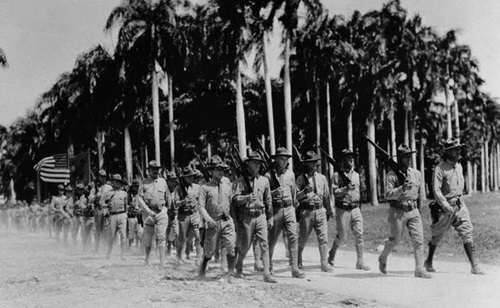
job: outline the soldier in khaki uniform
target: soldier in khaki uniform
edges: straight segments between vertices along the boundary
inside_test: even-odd
[[[104,204],[102,208],[105,217],[109,215],[110,230],[107,255],[107,259],[109,259],[111,254],[115,238],[118,232],[120,236],[121,256],[122,261],[124,257],[126,239],[127,217],[127,208],[129,203],[128,198],[128,194],[123,190],[123,186],[127,184],[118,173],[111,177],[111,185],[113,189],[104,193],[102,197]]]
[[[203,247],[204,251],[204,258],[200,265],[198,274],[201,278],[205,276],[208,262],[214,256],[217,245],[217,240],[222,239],[227,252],[228,274],[228,278],[230,282],[235,273],[235,248],[236,236],[234,222],[230,215],[230,209],[232,198],[232,189],[230,184],[225,182],[221,181],[224,175],[224,172],[228,167],[217,154],[211,157],[207,167],[211,172],[212,177],[210,181],[202,185],[200,190],[199,201],[198,199],[200,213],[206,224],[205,238]]]
[[[259,171],[264,161],[259,153],[253,152],[248,155],[245,161],[250,176],[247,180],[241,177],[233,184],[234,206],[241,208],[242,219],[238,235],[239,240],[238,257],[236,267],[236,273],[237,277],[243,277],[243,262],[255,236],[261,249],[261,256],[264,269],[264,282],[277,283],[270,273],[268,239],[268,228],[272,227],[274,223],[273,217],[272,200],[269,182],[268,178],[263,176],[259,175]]]
[[[360,207],[360,185],[359,174],[354,169],[354,161],[355,155],[353,151],[345,148],[342,152],[342,162],[343,170],[338,170],[334,175],[332,189],[335,199],[335,209],[337,234],[329,254],[328,262],[333,266],[337,249],[345,242],[349,228],[355,236],[355,241],[357,256],[356,269],[365,270],[369,270],[369,267],[364,263],[363,256],[363,220]],[[350,185],[344,182],[338,172],[343,172],[350,181]]]
[[[138,190],[140,183],[138,180],[133,180],[132,184],[130,188],[130,192],[129,196],[131,200],[130,204],[127,210],[127,230],[129,249],[135,241],[137,247],[140,243],[142,235],[142,227],[138,219],[141,214],[141,210],[137,200],[137,196]]]
[[[173,202],[176,188],[179,184],[179,180],[174,172],[168,171],[166,172],[167,184],[169,190],[171,202],[167,205],[168,225],[166,231],[166,253],[169,257],[172,247],[176,247],[179,226],[177,216],[177,210],[174,205]]]
[[[272,261],[274,249],[282,230],[288,240],[288,248],[290,252],[292,277],[301,278],[305,277],[304,272],[299,269],[297,260],[298,256],[298,246],[297,225],[295,213],[296,193],[296,183],[294,173],[288,168],[289,164],[288,160],[293,156],[284,148],[281,147],[277,149],[275,154],[270,157],[275,160],[275,165],[266,175],[270,181],[277,181],[275,189],[271,191],[274,223],[272,227],[269,231],[269,249],[271,274],[273,274],[272,267]]]
[[[475,252],[472,232],[473,228],[468,209],[461,197],[463,192],[464,184],[464,179],[462,167],[460,163],[460,154],[462,146],[458,139],[451,138],[445,143],[444,154],[441,161],[435,168],[433,178],[433,189],[435,201],[440,209],[437,220],[433,220],[431,227],[432,238],[429,243],[429,253],[424,265],[428,272],[435,272],[433,265],[433,256],[438,245],[450,227],[454,227],[457,231],[463,242],[465,251],[471,265],[471,274],[484,275],[484,273],[479,266],[475,257]]]
[[[182,251],[186,242],[188,232],[193,232],[197,255],[196,260],[196,265],[198,265],[198,261],[201,256],[201,248],[199,231],[200,217],[198,210],[198,201],[200,193],[200,185],[194,183],[195,170],[188,166],[183,169],[180,181],[183,181],[176,188],[174,194],[174,205],[178,213],[178,222],[179,230],[176,249],[177,251],[177,264],[182,263]]]
[[[298,252],[298,267],[302,269],[302,254],[310,234],[314,228],[317,236],[321,259],[321,270],[324,272],[334,272],[327,262],[328,256],[328,229],[327,222],[333,211],[329,187],[326,177],[315,170],[317,170],[318,162],[321,158],[313,151],[308,151],[302,163],[306,165],[307,169],[307,173],[301,174],[297,179],[297,197],[300,209]]]
[[[171,202],[170,193],[165,179],[159,177],[161,166],[157,161],[153,160],[148,164],[149,174],[149,178],[144,179],[139,188],[137,198],[143,212],[143,219],[144,223],[143,238],[145,249],[145,264],[149,265],[149,260],[152,247],[153,234],[156,236],[157,246],[159,250],[160,262],[160,269],[164,269],[165,265],[165,254],[166,232],[168,221],[166,205]]]
[[[107,226],[105,222],[107,218],[103,217],[103,212],[101,208],[103,204],[103,201],[101,197],[104,193],[112,190],[111,185],[107,181],[107,174],[105,170],[100,170],[97,177],[97,181],[95,185],[91,190],[89,197],[89,202],[93,204],[94,210],[95,234],[95,251],[96,253],[99,249],[101,238],[106,238],[108,230],[105,230]]]
[[[393,249],[401,241],[405,227],[409,228],[408,229],[413,247],[415,259],[415,277],[422,278],[431,278],[431,275],[426,272],[423,266],[423,230],[422,221],[420,213],[421,199],[420,189],[421,187],[421,173],[417,170],[410,167],[411,159],[411,155],[415,152],[405,145],[398,146],[398,163],[402,172],[406,175],[406,180],[403,182],[398,178],[395,172],[391,170],[387,177],[387,186],[386,199],[390,201],[390,206],[388,214],[388,220],[390,227],[390,236],[379,258],[379,269],[383,274],[387,273],[386,266],[388,256]]]
[[[60,234],[62,230],[63,226],[63,220],[67,214],[63,211],[63,207],[67,201],[67,197],[64,194],[65,188],[64,190],[64,185],[60,184],[57,186],[58,190],[58,194],[55,196],[53,196],[50,204],[50,208],[52,211],[54,217],[53,218],[54,223],[53,223],[56,239],[58,243],[60,240]]]

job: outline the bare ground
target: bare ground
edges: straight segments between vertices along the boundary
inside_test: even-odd
[[[197,280],[194,262],[190,260],[174,270],[174,258],[169,256],[167,270],[158,272],[158,258],[153,256],[153,266],[145,268],[141,252],[135,246],[126,256],[127,260],[120,260],[117,246],[110,261],[105,259],[104,252],[97,254],[82,251],[80,247],[64,248],[46,235],[0,233],[0,307],[225,307],[441,307],[499,307],[500,267],[492,265],[484,265],[487,276],[472,276],[467,262],[456,263],[440,261],[438,255],[435,265],[439,272],[434,275],[433,279],[425,280],[413,278],[413,259],[411,255],[400,257],[391,256],[388,265],[389,275],[381,275],[377,268],[377,254],[367,253],[365,259],[372,269],[366,272],[354,270],[355,253],[342,249],[338,255],[334,274],[322,273],[319,269],[319,254],[316,247],[307,247],[304,259],[307,275],[307,279],[292,279],[282,245],[277,247],[275,267],[278,284],[269,284],[262,282],[262,273],[253,273],[253,259],[250,253],[245,269],[249,279],[237,279],[229,283],[217,264],[211,262],[206,280]]]

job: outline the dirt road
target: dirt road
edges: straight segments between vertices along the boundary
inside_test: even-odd
[[[339,251],[334,274],[321,273],[319,269],[319,253],[315,247],[308,247],[304,258],[307,275],[306,279],[291,279],[282,245],[278,247],[276,267],[277,284],[265,284],[260,273],[253,273],[252,256],[249,256],[245,269],[249,279],[238,279],[229,284],[216,263],[211,263],[207,281],[197,280],[194,262],[190,260],[173,270],[174,258],[168,258],[168,269],[160,274],[156,268],[158,258],[153,259],[153,267],[143,267],[141,254],[137,248],[132,248],[124,261],[119,259],[117,246],[110,261],[105,259],[104,252],[97,254],[82,252],[80,248],[63,248],[45,235],[7,235],[0,232],[0,307],[222,307],[429,307],[500,307],[500,267],[483,265],[487,276],[474,276],[469,273],[469,267],[466,262],[458,263],[439,262],[439,254],[435,265],[439,272],[434,275],[433,279],[425,280],[413,278],[413,257],[390,257],[388,267],[390,273],[386,276],[378,273],[376,254],[367,254],[366,261],[373,268],[367,272],[354,270],[355,256],[353,252]]]

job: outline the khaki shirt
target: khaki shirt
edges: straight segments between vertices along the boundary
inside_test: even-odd
[[[296,206],[296,182],[295,175],[292,171],[288,169],[284,169],[283,172],[276,172],[276,176],[278,180],[279,184],[283,191],[281,200],[288,202],[292,202],[292,205]],[[277,189],[270,192],[274,201],[279,201],[277,198]],[[265,176],[271,181],[271,175],[268,171]]]
[[[464,179],[462,167],[460,163],[452,164],[446,161],[441,161],[435,168],[433,178],[433,188],[434,196],[439,205],[443,206],[445,205],[449,205],[449,200],[462,196],[464,185]]]
[[[420,191],[421,187],[421,175],[420,171],[412,168],[408,168],[406,175],[407,181],[412,184],[411,189],[403,192],[403,183],[400,182],[395,172],[391,170],[387,176],[386,188],[386,192],[385,197],[392,202],[405,204],[405,203],[417,201],[417,204],[420,205],[421,201]]]
[[[238,178],[233,184],[233,200],[237,206],[245,205],[245,209],[265,209],[266,217],[270,219],[273,215],[272,202],[269,180],[266,176],[257,175],[256,177],[250,179],[250,183],[252,190],[258,200],[252,203],[247,202],[245,197],[242,197],[249,193],[247,185],[243,177]]]
[[[339,204],[346,204],[359,203],[360,199],[360,183],[359,174],[353,169],[349,170],[351,171],[345,172],[341,170],[339,172],[343,172],[349,179],[354,186],[353,190],[347,188],[347,183],[344,182],[338,172],[334,173],[332,186],[332,190],[335,197],[335,202],[339,202]]]
[[[186,209],[190,209],[190,210],[194,209],[198,207],[198,201],[200,194],[201,186],[197,184],[193,183],[190,186],[186,187],[187,195],[192,197],[196,200],[195,204],[190,205],[186,204],[187,205],[182,205],[182,201],[185,199],[181,199],[181,186],[179,185],[176,187],[173,193],[173,197],[174,203],[176,208],[186,207]]]
[[[104,204],[103,209],[107,209],[112,213],[122,212],[126,211],[128,203],[128,195],[124,190],[120,189],[114,189],[110,191],[107,191],[103,194],[101,199],[102,199]]]
[[[164,178],[160,178],[154,179],[148,178],[143,180],[138,190],[138,196],[142,197],[147,205],[160,208],[164,206],[168,206],[171,201],[170,192],[168,186]]]
[[[325,209],[327,214],[333,213],[333,207],[330,194],[329,186],[326,177],[319,173],[315,172],[311,177],[307,174],[301,174],[297,179],[297,198],[299,203],[314,204],[322,204]],[[306,186],[306,182],[305,177],[306,177],[308,181],[310,186],[312,186],[313,190],[312,192],[306,194],[304,190]]]
[[[110,191],[113,189],[111,185],[108,183],[104,183],[102,186],[98,187],[93,187],[89,195],[89,202],[93,204],[96,204],[94,203],[98,202],[99,206],[102,206],[104,202],[103,201],[101,198],[104,192]]]
[[[218,219],[222,213],[230,214],[229,213],[232,197],[232,188],[230,184],[231,183],[223,182],[218,183],[212,180],[205,184],[201,185],[199,197],[198,202],[200,211],[204,218],[208,218],[207,215],[213,219]]]
[[[64,195],[60,196],[53,196],[50,204],[50,208],[56,213],[60,213],[63,211],[63,207],[65,206],[68,201],[68,198]]]

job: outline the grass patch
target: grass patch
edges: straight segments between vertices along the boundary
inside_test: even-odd
[[[464,200],[469,210],[474,229],[473,235],[476,247],[478,262],[500,265],[500,193],[493,193],[477,194],[465,197]],[[381,203],[377,208],[366,204],[363,205],[362,210],[364,222],[364,232],[365,250],[376,253],[378,245],[383,245],[390,234],[387,218],[389,205],[386,203]],[[437,259],[456,261],[465,261],[467,258],[464,251],[462,241],[452,226],[443,239],[437,250],[436,255]],[[431,237],[430,225],[431,223],[430,212],[428,206],[429,200],[424,203],[422,210],[425,256],[427,253],[427,244]],[[412,255],[412,248],[408,233],[406,230],[404,236],[399,245],[394,249],[392,253],[398,255]],[[332,243],[336,234],[334,219],[329,222],[329,242]],[[354,250],[354,240],[351,233],[345,245],[342,249]],[[314,243],[315,236],[311,236],[309,241]]]

